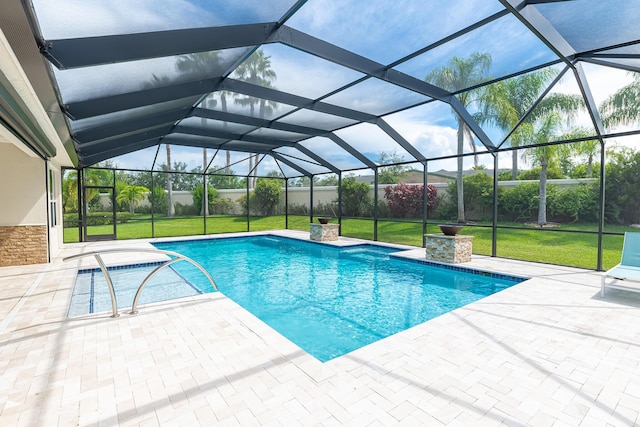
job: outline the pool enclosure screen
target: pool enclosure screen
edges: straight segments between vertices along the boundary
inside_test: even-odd
[[[8,0],[6,9],[22,9],[47,68],[56,99],[48,111],[78,170],[100,164],[130,170],[172,174],[197,170],[202,174],[243,177],[252,189],[257,177],[269,176],[304,182],[328,175],[341,179],[362,170],[371,171],[376,185],[389,167],[408,165],[422,174],[423,185],[440,171],[450,171],[450,180],[460,183],[468,171],[489,170],[496,204],[498,172],[512,170],[514,179],[524,164],[546,170],[560,161],[553,148],[572,148],[573,158],[588,158],[588,165],[603,172],[587,176],[603,180],[606,148],[617,146],[637,147],[637,102],[616,101],[614,95],[637,83],[640,66],[640,2],[617,0],[411,0],[401,1],[315,0],[233,1],[169,0],[130,2],[57,0]],[[604,183],[600,181],[596,214],[601,240],[604,217]],[[496,222],[496,207],[488,216]],[[451,215],[464,220],[464,212]]]

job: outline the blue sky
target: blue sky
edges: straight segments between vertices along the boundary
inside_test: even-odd
[[[310,0],[285,24],[387,65],[458,30],[502,10],[502,4],[495,0],[367,0]],[[36,11],[40,17],[45,38],[50,39],[221,25],[270,22],[278,19],[295,2],[282,0],[263,1],[185,0],[136,0],[133,14],[131,0],[34,0]],[[553,60],[555,56],[514,17],[507,15],[452,42],[441,45],[394,68],[422,80],[430,70],[444,66],[453,56],[466,57],[472,52],[488,52],[494,61],[489,76],[496,77]],[[168,76],[174,81],[201,77],[178,75],[175,68],[176,57],[170,57],[57,72],[65,103],[134,90],[152,74]],[[275,88],[313,99],[361,78],[362,74],[281,44],[262,46],[277,76]],[[400,134],[429,158],[455,155],[456,139],[455,121],[448,104],[432,103],[384,117]],[[381,114],[426,100],[423,96],[379,80],[371,79],[330,97],[325,102],[374,114]],[[410,161],[410,156],[374,125],[362,124],[336,133],[373,160],[383,151],[395,153]],[[626,73],[593,66],[585,66],[597,103],[630,80]],[[322,156],[344,168],[349,167],[345,153],[328,140],[308,142]],[[174,146],[174,160],[186,162],[191,168],[201,164],[202,149]],[[120,167],[149,167],[153,159],[146,151],[116,159]],[[311,113],[298,113],[282,121],[301,124]],[[576,84],[564,83],[555,90],[576,93]],[[291,106],[281,104],[273,113],[273,117],[291,110]],[[224,52],[231,59],[243,54],[244,49]],[[440,161],[444,168],[455,169],[455,160]],[[264,172],[275,168],[275,163],[269,159],[263,164]],[[241,113],[244,109],[230,101],[229,111]],[[491,139],[499,140],[500,133],[487,128]],[[464,167],[470,167],[473,161],[468,157]],[[124,75],[134,75],[132,80],[123,79]],[[350,166],[362,166],[355,159]],[[247,155],[238,153],[234,161]],[[568,2],[563,8],[577,7]]]

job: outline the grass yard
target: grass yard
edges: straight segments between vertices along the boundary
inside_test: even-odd
[[[595,269],[597,260],[597,235],[577,232],[567,233],[561,230],[585,231],[589,232],[598,231],[594,225],[571,224],[552,229],[521,229],[499,228],[497,232],[497,256],[502,257],[530,261]],[[117,240],[126,239],[199,235],[205,234],[205,224],[202,217],[156,217],[152,228],[150,215],[139,215],[124,223],[117,224]],[[378,220],[378,241],[422,247],[422,222],[396,220]],[[212,215],[206,219],[206,234],[213,234],[248,231],[246,216]],[[488,223],[465,227],[462,233],[474,236],[473,245],[473,254],[491,255],[492,241],[492,230]],[[340,229],[343,236],[374,240],[374,223],[372,219],[344,218]],[[623,237],[615,235],[605,235],[603,239],[603,268],[608,269],[619,263]],[[285,215],[272,216],[251,217],[249,231],[261,231],[286,228]],[[288,228],[305,231],[309,229],[309,216],[289,216]],[[65,228],[64,233],[64,242],[69,243],[78,241],[78,233],[76,228]],[[89,235],[106,234],[113,232],[111,226],[93,226],[89,228]],[[428,224],[427,233],[441,233],[436,224]],[[634,230],[626,227],[609,227],[608,231],[622,232]],[[504,226],[523,226],[520,224],[500,224]]]

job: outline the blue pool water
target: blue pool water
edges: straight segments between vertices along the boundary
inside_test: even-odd
[[[69,317],[111,310],[111,301],[105,278],[101,270],[97,268],[93,269],[80,270],[77,276],[68,312]],[[203,293],[200,289],[194,286],[169,266],[163,269],[148,282],[140,297],[139,304],[143,304],[196,295]],[[136,292],[139,286],[148,274],[161,264],[157,262],[118,267],[109,267],[109,274],[113,283],[119,310],[131,306]]]
[[[174,251],[192,258],[210,272],[221,292],[249,311],[307,352],[321,361],[326,361],[426,321],[511,286],[526,279],[499,275],[471,273],[462,268],[449,269],[395,258],[389,255],[397,249],[371,245],[359,245],[354,247],[340,248],[292,239],[269,236],[242,237],[161,243],[154,244],[159,249]],[[213,292],[210,284],[199,270],[187,263],[182,262],[172,265],[175,269],[203,292]]]

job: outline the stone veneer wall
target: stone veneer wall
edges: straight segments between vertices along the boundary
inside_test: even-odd
[[[434,261],[448,263],[459,263],[471,261],[472,249],[472,242],[473,236],[464,235],[448,236],[441,234],[426,234],[425,238],[426,258]]]
[[[48,262],[47,251],[47,227],[44,225],[36,225],[32,226],[0,226],[0,267],[44,263]]]
[[[339,234],[339,224],[318,224],[310,223],[310,239],[317,241],[334,241],[338,240]]]

